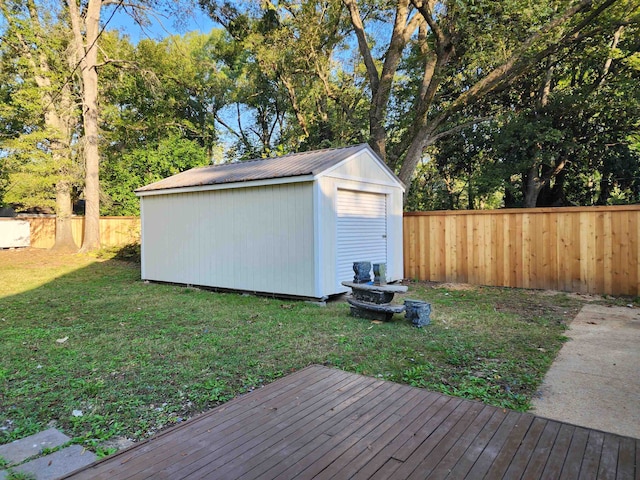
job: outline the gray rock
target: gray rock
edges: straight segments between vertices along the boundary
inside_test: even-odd
[[[348,303],[355,307],[368,309],[374,311],[382,312],[386,312],[394,314],[397,313],[401,313],[405,311],[405,305],[379,304],[375,304],[364,302],[362,302],[352,298],[348,298]]]
[[[386,263],[373,263],[374,281],[374,285],[386,285]]]
[[[366,289],[353,288],[352,291],[353,295],[357,300],[367,302],[378,304],[383,304],[388,303],[392,301],[395,293],[389,292],[384,292],[365,290]]]

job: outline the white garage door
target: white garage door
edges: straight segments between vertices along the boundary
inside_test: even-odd
[[[352,281],[354,276],[353,267],[353,261],[369,261],[373,263],[387,262],[387,246],[386,195],[380,194],[339,189],[337,193],[337,262],[338,284],[343,281]]]

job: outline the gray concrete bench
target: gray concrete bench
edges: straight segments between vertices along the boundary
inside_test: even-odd
[[[370,319],[387,321],[391,320],[394,314],[405,312],[405,305],[390,305],[395,293],[407,293],[408,287],[400,285],[378,285],[366,283],[344,282],[341,284],[352,289],[353,298],[347,299],[351,307],[351,315],[357,317]]]
[[[358,301],[357,299],[349,298],[347,300],[350,305],[351,305],[350,312],[352,316],[362,318],[375,320],[390,321],[394,314],[398,314],[405,311],[405,305],[392,305],[388,303],[382,304],[375,304],[367,302]]]

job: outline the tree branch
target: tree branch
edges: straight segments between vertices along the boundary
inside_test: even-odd
[[[620,25],[615,32],[610,46],[610,54],[605,62],[602,73],[597,84],[600,88],[605,82],[610,69],[613,62],[613,52],[617,47],[625,27]]]
[[[364,61],[372,91],[372,96],[376,96],[379,86],[379,75],[367,41],[363,23],[361,17],[356,1],[357,0],[343,0],[344,5],[348,8],[351,17],[351,21],[356,35],[360,52]]]
[[[578,33],[593,21],[600,13],[613,4],[617,0],[607,0],[567,34],[560,39],[534,55],[527,56],[528,51],[535,42],[552,30],[560,26],[591,5],[592,0],[582,0],[580,3],[566,10],[562,15],[555,19],[538,32],[529,37],[516,52],[504,63],[459,96],[446,111],[441,114],[442,120],[470,103],[479,97],[494,90],[500,86],[505,86],[524,72],[528,66],[533,65],[549,55],[581,38]]]
[[[126,60],[112,59],[105,59],[104,61],[100,63],[96,63],[95,68],[100,68],[107,65],[111,64],[126,65],[138,66],[139,64],[135,61]]]
[[[469,127],[477,124],[486,122],[490,121],[495,118],[492,116],[485,116],[483,117],[478,117],[458,125],[449,129],[430,136],[424,145],[426,147],[434,144],[441,139],[453,134],[461,131]]]

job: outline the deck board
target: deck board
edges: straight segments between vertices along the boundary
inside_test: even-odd
[[[400,479],[553,478],[640,479],[640,440],[592,430],[393,383],[319,366],[312,366],[294,373],[260,389],[238,398],[65,477],[70,480],[93,479],[191,479],[204,478],[257,480],[281,478],[352,479]]]
[[[560,477],[560,480],[578,480],[580,472],[581,464],[587,444],[589,436],[589,430],[584,428],[578,427],[572,437],[571,442]]]
[[[504,446],[496,453],[495,458],[484,477],[488,478],[502,478],[512,462],[515,456],[517,451],[530,428],[534,418],[532,415],[519,415],[510,433],[509,437],[505,439]]]

